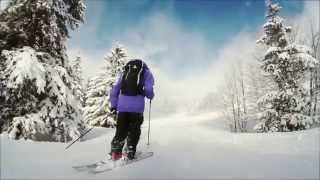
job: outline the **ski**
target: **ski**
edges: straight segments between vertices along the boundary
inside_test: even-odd
[[[88,170],[92,168],[95,168],[101,164],[103,164],[106,162],[104,161],[99,161],[91,164],[83,165],[76,166],[72,166],[72,168],[78,171],[84,171]]]
[[[136,158],[132,160],[129,160],[126,158],[121,159],[117,161],[114,161],[110,160],[110,161],[103,164],[99,165],[94,168],[91,168],[89,171],[90,173],[95,174],[111,171],[114,169],[122,167],[139,161],[150,157],[153,156],[153,152],[144,152],[136,156]]]
[[[94,163],[83,165],[72,166],[72,168],[76,170],[81,172],[82,171],[89,171],[87,170],[93,169],[99,166],[100,165],[102,165],[112,161],[111,158],[111,156],[108,156],[110,157],[106,160],[102,160]],[[137,151],[139,152],[136,152],[136,156],[138,156],[143,153],[141,151]],[[126,153],[124,153],[123,156],[126,157]]]

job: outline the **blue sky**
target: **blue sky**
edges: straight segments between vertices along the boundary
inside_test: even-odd
[[[155,88],[158,99],[154,105],[159,109],[168,108],[168,102],[172,106],[180,107],[182,103],[186,106],[201,96],[213,91],[223,83],[229,65],[235,63],[239,60],[245,60],[252,59],[252,53],[257,46],[256,41],[262,34],[262,27],[265,21],[265,5],[263,0],[180,0],[176,1],[170,0],[155,1],[151,0],[86,0],[87,9],[85,23],[77,30],[71,33],[71,38],[68,43],[68,50],[70,57],[79,53],[83,60],[83,68],[85,79],[94,76],[100,69],[104,62],[104,57],[110,50],[112,43],[116,41],[124,45],[131,56],[141,58],[146,62],[151,69],[155,77]],[[307,3],[301,0],[279,0],[280,4],[283,8],[280,14],[290,20],[297,20],[312,14],[314,3]]]
[[[85,23],[81,25],[79,29],[71,33],[71,38],[68,43],[69,48],[90,54],[89,61],[94,65],[103,62],[103,57],[111,47],[113,42],[119,42],[127,47],[128,51],[134,52],[139,51],[138,56],[142,56],[147,62],[151,61],[153,65],[157,66],[167,73],[178,74],[178,76],[190,75],[187,72],[191,70],[196,71],[201,71],[201,67],[209,65],[213,57],[231,41],[237,35],[242,32],[256,33],[262,26],[264,22],[265,4],[263,0],[161,0],[85,0],[86,7],[87,5]],[[278,2],[283,6],[282,15],[286,17],[291,16],[295,16],[303,11],[304,2],[300,0],[279,0]],[[184,68],[178,68],[182,66],[183,64]]]
[[[86,0],[85,3],[87,7],[86,14],[86,22],[80,29],[71,35],[76,37],[70,40],[71,45],[75,43],[84,48],[99,48],[109,47],[113,40],[113,37],[117,37],[131,27],[137,25],[156,12],[162,12],[174,20],[180,26],[190,31],[194,31],[201,32],[205,37],[214,42],[219,46],[226,42],[233,36],[239,32],[239,29],[245,28],[249,31],[254,31],[263,24],[264,20],[265,7],[263,0],[161,0],[157,1],[153,0],[90,0]],[[301,12],[303,9],[303,1],[299,0],[278,0],[284,8],[282,12],[283,16],[291,16]],[[96,30],[96,38],[89,43],[78,38],[76,34],[85,34],[90,35],[93,25]]]

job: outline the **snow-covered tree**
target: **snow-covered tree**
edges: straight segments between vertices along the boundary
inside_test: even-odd
[[[295,32],[291,37],[292,41],[296,43],[303,44],[308,46],[311,47],[312,56],[316,58],[319,62],[320,54],[320,32],[318,24],[319,24],[319,17],[315,15],[311,16],[305,17],[297,22],[295,22]],[[309,115],[320,123],[320,110],[319,106],[320,88],[320,63],[317,63],[316,68],[311,68],[308,74],[309,87],[307,88],[309,93],[308,96],[310,97],[311,101],[309,108]],[[318,2],[314,4],[319,4],[320,2]]]
[[[72,76],[73,80],[72,85],[73,95],[74,93],[76,97],[80,102],[82,107],[84,104],[83,79],[82,74],[81,61],[81,57],[79,56],[77,56],[76,59],[71,62]]]
[[[253,119],[258,120],[257,115],[260,111],[259,107],[257,103],[258,99],[265,94],[270,91],[276,88],[276,84],[273,82],[271,77],[260,68],[262,64],[261,60],[263,56],[265,49],[265,48],[259,49],[261,48],[257,48],[253,54],[251,59],[244,63],[244,73],[245,79],[247,106],[247,111],[250,116],[250,119]]]
[[[313,123],[307,112],[310,101],[307,97],[307,92],[303,85],[306,71],[315,67],[317,63],[316,59],[312,57],[310,49],[305,46],[292,43],[290,43],[288,35],[291,31],[291,27],[285,26],[283,18],[278,15],[281,8],[278,3],[273,3],[272,0],[267,0],[267,13],[266,17],[267,21],[264,25],[264,35],[258,42],[267,45],[269,48],[264,56],[262,66],[263,70],[269,74],[277,85],[277,89],[268,93],[259,99],[258,105],[264,109],[260,117],[262,121],[257,127],[266,131],[282,131],[293,130],[310,127]]]
[[[31,47],[38,51],[45,52],[56,58],[56,64],[64,65],[66,59],[64,51],[65,51],[65,40],[68,38],[69,34],[68,28],[76,29],[83,20],[83,14],[85,7],[82,0],[11,0],[7,8],[0,15],[0,49],[10,50],[13,48],[21,48],[25,46]]]
[[[42,140],[66,142],[79,136],[79,130],[84,127],[81,123],[81,116],[78,103],[71,89],[73,80],[71,76],[72,72],[65,50],[65,42],[68,37],[68,28],[75,29],[83,19],[84,6],[81,0],[11,0],[8,6],[0,15],[0,47],[1,51],[0,58],[1,65],[0,72],[0,83],[1,87],[0,94],[0,110],[1,130],[9,132],[10,136],[16,139],[24,138],[36,140]]]
[[[257,114],[259,112],[259,108],[256,102],[263,95],[275,87],[274,83],[260,68],[262,63],[256,60],[263,56],[265,48],[256,47],[254,42],[252,42],[252,48],[247,48],[240,54],[236,54],[234,57],[230,58],[231,62],[227,64],[224,75],[223,83],[219,86],[217,91],[219,94],[210,98],[205,98],[218,104],[213,109],[221,108],[220,109],[223,115],[230,128],[231,131],[236,132],[245,132],[252,129],[251,126],[258,121]]]
[[[89,80],[87,87],[85,100],[84,115],[85,121],[90,125],[107,127],[114,126],[115,122],[114,117],[112,117],[109,108],[109,99],[110,91],[113,85],[122,71],[124,66],[127,62],[125,49],[119,45],[112,48],[111,53],[107,55],[105,65],[98,74],[98,75]]]

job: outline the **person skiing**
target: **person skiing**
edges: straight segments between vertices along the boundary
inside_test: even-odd
[[[125,139],[127,138],[127,157],[130,161],[135,158],[136,148],[140,138],[141,130],[141,126],[143,122],[143,115],[145,103],[145,96],[151,101],[154,97],[154,93],[153,89],[154,83],[154,78],[151,72],[146,64],[142,60],[138,59],[132,59],[124,66],[124,70],[122,74],[118,79],[112,89],[110,95],[110,111],[117,115],[117,122],[115,135],[111,143],[111,159],[115,161],[122,158],[122,150],[125,143]]]

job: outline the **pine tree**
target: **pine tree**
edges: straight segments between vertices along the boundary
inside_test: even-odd
[[[73,30],[78,27],[81,22],[83,22],[83,14],[85,7],[82,2],[82,0],[11,0],[8,6],[0,16],[0,34],[1,40],[0,45],[0,49],[10,50],[14,48],[21,48],[24,46],[28,46],[33,48],[38,51],[45,52],[56,58],[56,62],[52,62],[60,65],[64,65],[66,59],[65,50],[65,40],[69,37],[69,33],[68,29],[69,27]]]
[[[80,102],[81,104],[81,108],[84,104],[83,79],[82,74],[81,61],[81,57],[79,56],[77,56],[75,60],[71,62],[72,76],[73,81],[72,82],[72,87],[73,93]]]
[[[106,64],[101,70],[98,75],[93,78],[89,80],[86,92],[84,112],[84,117],[86,122],[91,125],[98,126],[109,127],[115,125],[114,117],[110,116],[111,113],[108,107],[109,101],[109,94],[111,90],[113,85],[122,71],[125,64],[127,60],[125,50],[121,46],[117,45],[112,49],[110,54],[105,58]]]
[[[259,99],[259,105],[263,110],[261,118],[263,122],[261,127],[266,131],[284,131],[308,128],[313,123],[307,113],[307,106],[310,105],[310,99],[307,98],[307,93],[303,86],[303,82],[306,71],[311,68],[314,68],[317,62],[312,56],[310,50],[306,46],[290,43],[289,44],[288,35],[291,31],[291,27],[284,25],[284,19],[278,15],[281,8],[278,3],[274,3],[270,0],[267,0],[267,21],[264,25],[264,30],[265,34],[258,42],[267,45],[269,48],[264,56],[262,68],[266,72],[271,76],[277,87],[275,91],[267,93],[266,95]]]
[[[69,64],[66,54],[65,42],[68,37],[68,28],[75,29],[83,19],[84,6],[81,0],[11,0],[8,7],[0,14],[0,47],[1,51],[0,60],[1,64],[0,79],[1,88],[0,97],[1,100],[0,107],[1,130],[9,132],[10,136],[16,139],[24,138],[28,139],[66,142],[79,136],[79,131],[82,127],[78,102],[72,92],[72,70]]]

